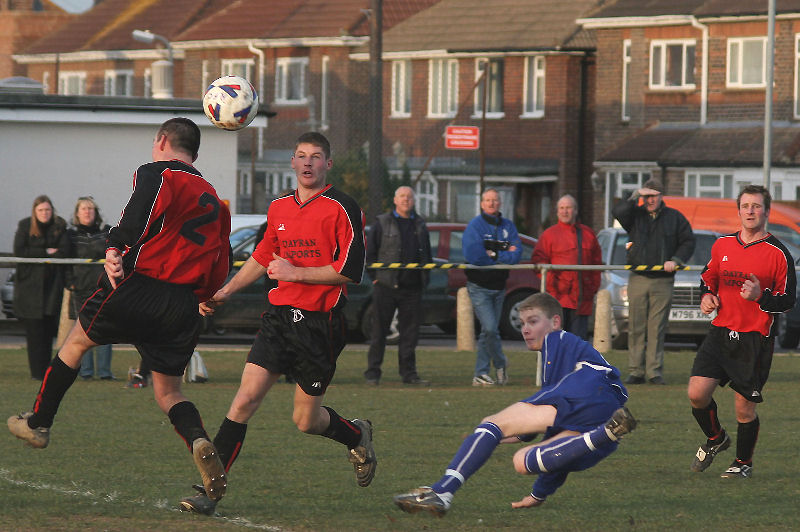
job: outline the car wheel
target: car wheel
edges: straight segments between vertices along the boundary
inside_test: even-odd
[[[374,308],[371,303],[362,317],[361,326],[361,331],[365,339],[370,340],[372,333],[372,321],[374,318]],[[399,343],[398,320],[397,315],[397,311],[396,309],[390,325],[389,333],[386,338],[386,343],[390,345],[395,345]]]
[[[535,292],[525,291],[518,291],[506,297],[503,306],[502,315],[500,319],[499,330],[502,337],[506,339],[515,340],[522,340],[521,324],[518,307],[523,300]]]
[[[777,337],[779,345],[783,348],[792,349],[796,348],[800,340],[800,329],[789,327],[785,316],[779,316],[776,318],[777,322]]]

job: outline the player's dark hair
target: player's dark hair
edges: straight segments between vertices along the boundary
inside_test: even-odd
[[[181,117],[177,117],[168,120],[161,125],[157,134],[157,138],[163,135],[166,136],[173,148],[191,155],[193,160],[196,159],[199,151],[201,134],[199,127],[190,119]]]
[[[740,201],[743,194],[761,194],[763,198],[764,206],[765,210],[768,211],[770,210],[771,202],[771,196],[767,188],[761,185],[756,185],[752,184],[744,187],[739,193],[737,197],[737,208],[740,208]]]
[[[317,132],[306,132],[299,136],[295,145],[295,151],[300,144],[305,143],[313,145],[322,149],[325,155],[326,159],[330,159],[331,153],[330,143],[326,137],[322,134]]]
[[[78,198],[75,207],[72,220],[72,224],[76,226],[80,224],[78,216],[78,212],[81,204],[84,203],[90,203],[93,207],[95,211],[95,222],[98,226],[102,225],[103,220],[98,206],[93,197],[89,196],[83,196]]]
[[[563,321],[563,310],[561,305],[557,299],[549,294],[544,292],[540,292],[532,295],[524,299],[518,306],[518,311],[540,309],[548,319],[549,319],[556,315],[558,315]]]

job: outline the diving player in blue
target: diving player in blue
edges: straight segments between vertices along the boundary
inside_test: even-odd
[[[523,335],[528,349],[542,352],[542,387],[539,392],[484,419],[463,442],[441,479],[430,487],[425,486],[394,497],[395,504],[404,511],[414,513],[424,510],[438,516],[444,515],[450,507],[455,493],[489,458],[499,443],[530,442],[539,434],[544,433],[542,442],[519,449],[512,459],[517,473],[538,475],[531,492],[519,501],[512,503],[512,508],[526,508],[540,505],[564,483],[569,472],[588,469],[616,450],[620,437],[636,428],[636,420],[624,405],[628,397],[618,369],[611,365],[587,342],[570,333],[561,330],[563,308],[555,298],[545,293],[537,293],[525,299],[519,307]]]

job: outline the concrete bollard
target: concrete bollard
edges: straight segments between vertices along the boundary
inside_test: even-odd
[[[64,343],[75,321],[69,318],[69,308],[72,292],[65,288],[63,291],[61,311],[60,312],[59,325],[56,343],[56,349],[59,350]]]
[[[612,317],[611,300],[610,292],[605,289],[597,291],[595,310],[595,319],[593,345],[596,350],[601,353],[607,353],[611,348],[611,321]]]
[[[475,334],[473,310],[470,298],[466,287],[460,287],[457,292],[457,351],[475,351]]]

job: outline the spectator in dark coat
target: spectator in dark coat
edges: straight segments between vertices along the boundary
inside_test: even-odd
[[[86,196],[78,199],[73,216],[72,225],[68,230],[71,247],[71,256],[78,258],[95,259],[104,259],[108,234],[110,227],[104,224],[97,205],[92,197]],[[98,279],[104,272],[104,268],[100,263],[95,266],[74,265],[67,270],[67,286],[71,291],[69,313],[70,319],[77,319],[78,312],[83,303],[97,288]],[[96,373],[101,380],[114,380],[111,368],[112,345],[108,344],[89,349],[82,359],[79,376],[86,380],[92,379]]]
[[[14,314],[24,323],[30,372],[33,379],[42,380],[52,357],[53,342],[57,334],[64,285],[63,274],[63,267],[51,264],[33,264],[21,263],[16,267],[14,298]],[[47,196],[41,195],[34,199],[31,216],[20,221],[14,239],[14,255],[18,257],[31,258],[67,258],[69,253],[69,242],[67,234],[67,225],[64,219],[55,215],[52,202]]]

